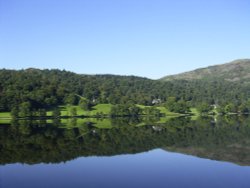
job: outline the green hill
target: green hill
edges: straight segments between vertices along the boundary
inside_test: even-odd
[[[203,68],[192,71],[170,76],[163,77],[161,80],[167,81],[180,80],[215,80],[220,79],[226,81],[234,82],[241,81],[245,81],[249,82],[250,80],[250,59],[239,59],[241,60],[236,60],[229,63],[206,67],[208,68]]]
[[[102,103],[117,104],[132,103],[136,104],[151,105],[154,98],[163,98],[167,90],[169,84],[145,78],[133,76],[101,75],[88,75],[76,74],[72,72],[57,70],[58,69],[50,70],[46,69],[42,70],[30,68],[31,69],[19,70],[12,70],[0,69],[0,111],[9,111],[21,104],[25,105],[34,109],[39,109],[44,108],[48,109],[57,106],[66,104],[77,105],[81,97],[81,96],[94,103],[95,104],[104,104]]]
[[[177,102],[183,100],[189,102],[190,105],[194,107],[204,102],[210,104],[224,105],[232,103],[238,106],[249,101],[250,97],[250,60],[244,59],[221,65],[213,66],[177,75],[165,77],[159,80],[153,80],[146,78],[131,76],[103,75],[89,75],[77,74],[63,70],[41,70],[32,68],[24,70],[12,70],[0,69],[0,112],[6,112],[15,111],[16,107],[35,110],[42,109],[50,110],[61,105],[78,105],[81,96],[93,104],[139,104],[147,106],[153,105],[153,101],[161,101],[160,105],[164,105],[169,97],[175,97]]]

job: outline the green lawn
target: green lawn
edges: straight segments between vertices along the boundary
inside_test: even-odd
[[[109,115],[111,110],[112,104],[99,104],[95,106],[89,111],[85,111],[78,106],[67,105],[59,106],[61,112],[61,116],[69,116],[71,115],[70,112],[72,108],[75,108],[77,113],[77,116],[95,116],[98,114]],[[161,113],[166,115],[167,116],[179,116],[182,114],[171,112],[164,107],[155,107],[160,110]],[[11,118],[11,116],[10,112],[0,112],[0,118],[2,119],[7,118]],[[199,115],[197,109],[195,108],[191,108],[191,111],[194,116],[198,116]],[[52,116],[52,110],[48,111],[47,111],[46,115],[48,116]],[[136,105],[142,109],[146,108],[148,106],[140,105]]]
[[[0,117],[0,124],[10,124],[11,123],[11,119],[1,119]]]
[[[102,113],[106,115],[108,115],[110,112],[112,105],[110,104],[99,104],[95,106],[89,111],[85,111],[78,106],[68,105],[63,106],[59,106],[61,112],[61,116],[69,116],[70,114],[70,109],[72,108],[76,108],[77,114],[77,116],[83,116],[81,115],[88,116],[93,116],[98,114],[96,113]],[[48,111],[47,114],[47,116],[52,116],[52,111]]]
[[[10,124],[11,120],[11,116],[10,112],[0,112],[0,124]]]
[[[160,107],[155,107],[160,110],[161,113],[166,115],[167,116],[177,116],[181,115],[178,113],[170,112],[169,110],[162,106],[158,106]],[[153,107],[151,106],[137,105],[139,108],[143,109],[147,107]]]
[[[0,118],[11,118],[11,116],[10,112],[0,112]]]
[[[171,119],[175,118],[177,116],[165,116],[167,117],[162,117],[159,119],[160,120],[155,123],[159,124],[163,124],[167,122]]]
[[[69,116],[70,114],[70,109],[72,108],[76,108],[77,112],[78,117],[79,116],[83,115],[88,116],[93,116],[97,114],[98,113],[103,113],[104,115],[108,115],[110,112],[112,105],[110,104],[99,104],[95,106],[89,111],[85,111],[83,110],[78,106],[67,105],[63,106],[59,106],[61,112],[61,116]],[[0,118],[11,118],[11,116],[10,112],[0,112]],[[52,116],[52,110],[48,111],[47,111],[46,115],[48,116]]]
[[[167,109],[164,107],[157,107],[157,109],[159,109],[161,113],[166,114],[166,116],[178,116],[181,114],[177,113],[171,112]]]
[[[146,108],[147,107],[152,107],[150,106],[146,106],[137,104],[136,106],[142,109]]]
[[[94,106],[92,110],[88,112],[85,111],[85,113],[92,115],[96,115],[98,113],[102,113],[106,115],[109,115],[111,110],[112,104],[99,104],[95,106]]]
[[[198,116],[199,114],[198,110],[196,109],[198,108],[190,108],[191,112],[194,116]]]

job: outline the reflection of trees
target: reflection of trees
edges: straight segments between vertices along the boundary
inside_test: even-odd
[[[141,117],[136,117],[126,118],[120,117],[118,118],[112,118],[111,120],[111,124],[114,126],[118,126],[131,125],[135,125],[141,122],[142,121]]]
[[[45,124],[44,120],[34,121],[22,121],[16,122],[12,125],[7,125],[0,127],[0,164],[20,162],[33,164],[43,162],[48,163],[50,162],[55,163],[72,159],[81,156],[91,156],[95,155],[102,156],[108,156],[129,153],[136,153],[158,148],[167,148],[178,152],[178,148],[182,148],[181,152],[190,153],[187,148],[202,148],[202,151],[196,155],[205,156],[220,160],[227,160],[225,156],[231,155],[229,160],[250,165],[250,158],[247,152],[250,152],[248,148],[250,141],[250,129],[249,118],[240,117],[238,118],[226,118],[214,120],[208,118],[194,121],[188,118],[182,118],[172,119],[165,123],[156,125],[150,124],[142,127],[128,126],[139,122],[135,119],[131,120],[127,119],[113,120],[114,128],[110,129],[99,129],[95,127],[90,123],[75,127],[76,121],[74,118],[70,122],[74,128],[69,129],[61,128],[52,124]],[[61,122],[55,122],[57,126]],[[213,156],[209,155],[214,151]],[[195,152],[190,154],[196,154]]]

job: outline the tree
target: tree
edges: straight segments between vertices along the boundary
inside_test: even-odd
[[[58,102],[56,97],[54,96],[49,96],[51,97],[46,98],[44,102],[45,102],[48,107],[55,106]]]
[[[13,119],[18,118],[18,113],[19,111],[17,107],[13,107],[15,108],[12,108],[11,112],[11,116]]]
[[[201,114],[208,114],[212,109],[213,111],[213,107],[210,105],[206,103],[203,103],[197,107],[198,112]]]
[[[190,112],[190,108],[189,103],[183,100],[181,100],[177,101],[175,97],[169,97],[166,104],[166,107],[169,111],[179,113],[188,113]]]
[[[111,109],[110,115],[113,117],[117,117],[118,115],[118,117],[127,116],[135,117],[140,115],[141,113],[141,109],[135,105],[126,105],[120,104],[118,105],[113,105]]]
[[[76,95],[74,94],[70,94],[64,98],[64,102],[65,104],[76,105],[78,101]]]
[[[89,100],[82,98],[81,98],[79,102],[79,104],[80,108],[84,110],[84,111],[88,111],[91,110],[92,105],[91,104]]]
[[[20,104],[19,107],[19,112],[18,116],[21,117],[27,117],[31,116],[31,106],[30,102],[24,102]]]
[[[38,112],[40,117],[46,117],[46,110],[44,109],[39,109]]]
[[[61,112],[59,108],[55,108],[52,113],[53,117],[55,118],[59,118],[61,114]]]
[[[226,114],[225,107],[221,105],[216,108],[218,109],[216,109],[219,114],[225,115]]]
[[[224,111],[225,109],[225,113],[237,113],[237,108],[233,103],[229,103],[225,106]]]
[[[239,107],[239,112],[243,113],[244,114],[248,114],[250,109],[249,110],[249,106],[246,104],[241,104]]]
[[[167,98],[166,107],[167,109],[172,112],[173,111],[175,111],[176,99],[176,97],[169,97]]]
[[[131,105],[128,107],[129,111],[129,116],[139,116],[141,113],[142,112],[140,108],[135,105]]]
[[[70,110],[70,116],[74,116],[72,117],[77,116],[77,109],[75,107],[71,107]]]
[[[146,107],[146,109],[145,107],[143,111],[145,115],[149,116],[153,116],[160,117],[161,115],[161,114],[160,110],[155,107]]]
[[[174,112],[181,113],[189,113],[190,112],[190,108],[187,102],[183,100],[181,100],[177,102],[174,107]]]

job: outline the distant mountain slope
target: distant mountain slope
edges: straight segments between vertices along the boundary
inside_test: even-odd
[[[203,68],[192,71],[170,76],[163,77],[161,80],[167,81],[178,80],[202,80],[200,79],[209,80],[221,79],[223,80],[235,82],[236,81],[250,81],[250,59],[239,59],[241,60],[236,60],[229,63],[206,67],[208,68]]]

